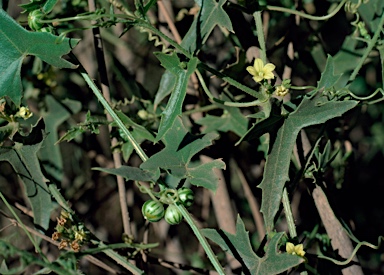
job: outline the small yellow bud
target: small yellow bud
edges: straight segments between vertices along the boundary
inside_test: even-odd
[[[75,232],[75,240],[78,241],[82,242],[86,237],[86,233],[85,233],[84,229],[79,229],[79,230]]]
[[[281,85],[277,87],[276,88],[274,92],[277,96],[284,97],[287,93],[288,95],[289,90],[289,88],[288,90],[285,86]]]
[[[18,112],[17,112],[15,116],[18,117],[20,117],[24,119],[25,120],[31,117],[32,117],[33,113],[30,111],[28,107],[21,107]]]

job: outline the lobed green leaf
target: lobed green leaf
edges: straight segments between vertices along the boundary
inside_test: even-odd
[[[184,63],[180,62],[179,58],[177,56],[175,52],[169,55],[162,53],[157,53],[156,55],[161,62],[162,65],[173,74],[176,75],[175,83],[169,100],[165,109],[162,114],[158,132],[155,141],[159,141],[163,136],[172,126],[177,116],[181,114],[182,110],[183,103],[185,98],[189,78],[192,74],[196,68],[198,60],[197,58],[193,58],[188,62],[186,71],[183,67]]]
[[[340,116],[357,105],[358,101],[332,101],[324,103],[319,95],[309,97],[305,97],[298,107],[285,121],[283,125],[277,133],[276,139],[268,156],[264,170],[263,180],[259,186],[262,190],[262,200],[261,211],[263,214],[267,232],[271,232],[274,225],[274,218],[279,208],[283,189],[285,184],[289,179],[288,173],[289,169],[291,156],[296,140],[298,134],[301,129],[309,126],[324,123],[330,119]]]
[[[187,33],[184,37],[181,43],[181,46],[193,54],[203,45],[213,30],[215,26],[219,25],[233,32],[232,24],[228,14],[224,11],[223,6],[227,0],[219,0],[218,2],[214,0],[209,0],[199,1],[195,1],[200,7],[200,9]]]
[[[23,28],[7,14],[4,10],[0,9],[0,48],[2,49],[0,52],[0,97],[7,96],[18,106],[20,105],[22,96],[22,86],[20,73],[23,60],[27,55],[33,55],[40,58],[51,65],[61,68],[76,68],[76,66],[61,57],[68,53],[80,41],[77,39],[70,39],[66,38],[62,39],[49,33],[43,32],[39,33],[35,32],[30,32]]]
[[[45,170],[53,177],[60,182],[62,180],[63,172],[63,161],[59,145],[56,144],[59,139],[58,134],[58,127],[72,115],[80,111],[81,107],[81,103],[77,101],[66,99],[60,102],[56,100],[52,95],[46,95],[45,100],[46,110],[41,112],[41,114],[44,119],[46,125],[45,130],[48,134],[39,153],[39,157],[43,164]],[[76,134],[78,134],[72,131],[70,135],[66,137],[67,139]]]
[[[271,275],[278,274],[298,265],[304,261],[304,259],[298,256],[285,253],[278,252],[278,248],[279,242],[285,232],[276,233],[270,241],[267,247],[265,255],[260,259],[253,250],[250,242],[248,233],[245,229],[245,226],[239,215],[236,224],[236,234],[231,234],[223,230],[207,229],[201,229],[204,236],[218,244],[222,249],[232,255],[242,264],[243,274],[262,275]]]
[[[24,145],[18,142],[11,148],[0,148],[0,161],[5,161],[9,162],[23,183],[27,197],[31,205],[34,218],[34,223],[41,226],[42,228],[47,229],[49,225],[51,211],[53,207],[51,200],[51,196],[46,183],[49,182],[42,173],[37,154],[41,148],[43,143],[43,139],[32,145]]]
[[[153,171],[159,168],[169,171],[172,175],[181,179],[185,178],[190,180],[192,184],[210,189],[215,191],[218,183],[217,177],[212,169],[214,168],[221,169],[225,168],[225,164],[220,160],[215,160],[212,162],[199,166],[194,166],[190,163],[193,156],[211,144],[213,139],[217,138],[218,134],[211,133],[199,136],[194,136],[188,133],[180,118],[177,118],[171,129],[165,134],[164,139],[165,148],[152,156],[145,162],[141,164],[140,169]]]

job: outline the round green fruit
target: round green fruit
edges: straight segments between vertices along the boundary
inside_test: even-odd
[[[149,200],[145,202],[142,207],[142,213],[145,219],[146,219],[151,222],[156,222],[163,218],[165,212],[163,204],[160,202],[152,200]]]
[[[193,205],[194,201],[194,194],[192,190],[188,188],[184,187],[183,187],[179,189],[178,190],[178,194],[180,202],[187,208]]]
[[[169,205],[166,210],[164,218],[166,222],[172,225],[178,224],[182,221],[183,217],[180,211],[179,211],[175,205]]]
[[[40,10],[35,10],[31,12],[30,12],[28,16],[28,24],[31,29],[35,31],[37,31],[41,29],[44,24],[39,21],[46,15]]]

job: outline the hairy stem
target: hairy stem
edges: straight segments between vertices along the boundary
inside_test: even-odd
[[[261,50],[261,58],[264,64],[268,63],[267,62],[266,53],[266,49],[264,36],[263,27],[261,16],[261,11],[258,11],[253,14],[256,23],[256,27],[257,35],[259,43]]]
[[[284,188],[283,191],[282,201],[288,226],[289,233],[291,238],[293,238],[297,237],[296,226],[295,228],[294,218],[292,213],[289,199],[287,190],[288,189]]]
[[[199,229],[196,225],[189,213],[183,205],[174,204],[181,213],[193,231],[202,246],[206,253],[212,264],[216,270],[220,275],[225,275],[223,268],[211,248],[206,239],[202,234]]]

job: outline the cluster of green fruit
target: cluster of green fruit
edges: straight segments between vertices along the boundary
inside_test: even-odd
[[[142,213],[145,219],[151,222],[156,222],[160,220],[164,217],[166,222],[172,225],[178,224],[182,221],[183,217],[177,207],[173,204],[169,204],[165,211],[164,205],[161,201],[149,200],[143,204],[142,209]],[[194,200],[194,194],[192,190],[184,187],[177,190],[177,194],[178,200],[176,200],[176,203],[181,204],[188,208],[193,204]]]

